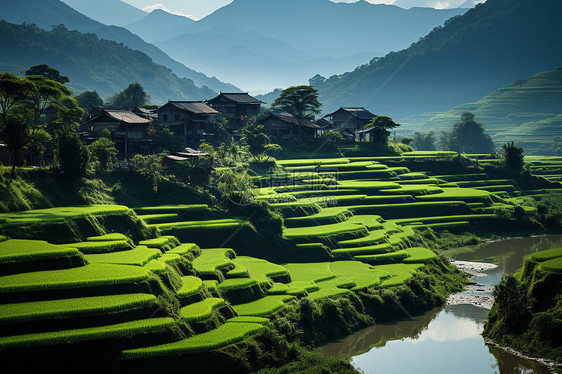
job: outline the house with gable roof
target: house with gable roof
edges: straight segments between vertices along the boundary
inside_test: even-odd
[[[347,130],[354,133],[363,129],[365,125],[369,123],[376,115],[372,113],[363,107],[340,107],[338,110],[325,116],[324,119],[325,119],[332,123],[332,130],[340,132]]]
[[[121,154],[127,157],[135,153],[144,153],[148,150],[150,142],[147,136],[147,128],[153,121],[150,119],[141,117],[128,110],[115,110],[103,109],[100,113],[92,117],[81,124],[81,129],[95,137],[104,129],[108,129],[111,134],[111,139],[116,143],[116,147]]]
[[[184,136],[185,146],[198,146],[202,140],[213,137],[217,130],[219,112],[202,101],[169,101],[157,110],[159,126],[167,126],[175,133]]]
[[[239,129],[243,127],[248,120],[256,119],[260,112],[261,104],[265,104],[265,103],[251,96],[247,93],[225,93],[221,92],[218,96],[206,101],[207,104],[221,113],[222,117],[228,120],[231,127],[235,129]]]

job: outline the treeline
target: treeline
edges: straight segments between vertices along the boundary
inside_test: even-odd
[[[129,48],[120,43],[100,39],[94,34],[84,34],[66,29],[63,25],[56,26],[50,31],[43,30],[34,25],[17,25],[0,20],[0,48],[10,53],[4,53],[1,59],[3,63],[30,66],[43,63],[56,67],[70,78],[70,86],[75,92],[94,90],[104,97],[124,89],[131,82],[140,82],[155,102],[165,102],[169,99],[196,100],[207,99],[217,94],[207,87],[198,88],[192,80],[179,77],[166,67],[156,64],[146,54]]]

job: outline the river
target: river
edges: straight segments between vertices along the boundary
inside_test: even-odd
[[[445,306],[431,310],[421,315],[390,323],[382,323],[359,331],[344,338],[319,347],[315,351],[328,356],[344,356],[350,359],[354,367],[366,374],[375,373],[422,373],[533,374],[550,374],[549,368],[537,362],[519,357],[498,348],[486,345],[481,334],[492,299],[490,294],[493,287],[505,273],[512,274],[520,268],[525,257],[536,251],[562,247],[562,235],[550,235],[534,237],[509,239],[481,244],[456,250],[452,256],[457,261],[481,262],[498,265],[481,271],[474,279],[478,284],[466,291],[450,298]],[[474,295],[478,299],[477,306],[468,303],[468,300],[474,301]]]

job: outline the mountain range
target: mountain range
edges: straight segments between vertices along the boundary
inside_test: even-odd
[[[123,90],[132,82],[139,82],[151,97],[151,102],[155,104],[164,104],[168,99],[181,100],[201,100],[213,97],[217,93],[207,87],[196,87],[191,79],[179,77],[164,66],[154,63],[146,54],[129,48],[120,43],[107,40],[101,40],[94,34],[83,34],[77,31],[70,31],[61,25],[47,31],[30,24],[19,25],[0,20],[0,49],[11,52],[2,55],[0,69],[20,74],[32,65],[46,64],[59,70],[61,74],[69,77],[70,81],[67,85],[76,93],[88,90],[96,90],[103,98]]]
[[[517,80],[504,87],[497,89],[475,102],[462,104],[442,113],[413,116],[406,119],[410,123],[424,123],[420,126],[408,125],[405,126],[421,132],[433,131],[437,133],[451,130],[453,124],[459,120],[463,112],[470,112],[474,114],[477,121],[483,124],[487,132],[497,144],[514,141],[519,145],[524,147],[527,154],[540,153],[551,153],[562,145],[562,66],[555,69],[539,73],[525,79]]]
[[[160,11],[154,11],[143,19],[132,23],[126,27],[146,40],[152,42],[173,58],[192,68],[221,78],[253,92],[263,92],[272,88],[304,83],[315,74],[331,75],[347,71],[389,52],[407,47],[434,28],[453,16],[464,13],[467,9],[455,9],[439,10],[431,8],[414,8],[407,10],[394,6],[369,3],[363,0],[355,3],[335,3],[329,0],[234,0],[233,2],[196,22]]]
[[[0,0],[0,18],[8,22],[18,24],[24,23],[34,24],[43,29],[50,30],[53,25],[64,25],[67,29],[96,34],[101,39],[112,40],[147,54],[154,62],[170,69],[180,77],[191,79],[199,87],[206,86],[215,91],[241,91],[231,84],[222,82],[215,78],[211,78],[176,61],[158,48],[146,42],[138,36],[121,27],[115,26],[108,26],[94,20],[82,14],[61,1],[57,0],[20,0],[16,1],[6,0]],[[115,5],[115,0],[103,0],[111,3]],[[110,8],[105,10],[109,13],[114,9]],[[0,62],[4,62],[0,57]]]
[[[375,59],[351,72],[327,78],[316,76],[310,81],[320,92],[320,101],[324,103],[323,111],[328,112],[341,106],[364,106],[374,113],[389,115],[399,121],[409,115],[427,112],[441,112],[463,103],[476,101],[488,93],[517,79],[523,79],[542,71],[552,70],[562,63],[562,30],[559,26],[559,16],[562,12],[562,2],[555,0],[488,0],[463,14],[452,18],[408,48],[397,52],[392,52],[379,59]]]

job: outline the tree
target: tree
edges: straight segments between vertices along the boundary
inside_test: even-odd
[[[11,178],[15,178],[15,172],[19,153],[25,146],[27,142],[29,120],[31,113],[24,105],[34,88],[34,85],[27,79],[18,77],[10,73],[1,73],[0,78],[0,135],[8,150],[12,154],[13,160],[11,174]]]
[[[272,104],[272,109],[278,109],[283,110],[291,114],[295,118],[300,121],[313,119],[315,114],[321,113],[320,109],[322,105],[318,100],[318,92],[314,87],[305,85],[293,86],[282,91],[280,95]]]
[[[148,128],[148,133],[149,137],[153,139],[152,144],[153,149],[156,153],[160,153],[166,150],[173,152],[181,149],[184,142],[184,138],[180,135],[176,135],[168,126],[163,126],[153,125]]]
[[[449,150],[461,153],[494,153],[495,147],[489,135],[485,134],[485,129],[481,123],[475,121],[475,117],[473,113],[465,112],[461,116],[461,120],[453,125],[453,130],[449,133],[442,132],[441,137],[441,145],[444,150]]]
[[[514,145],[514,141],[510,143],[502,144],[503,156],[503,163],[505,167],[517,172],[521,172],[523,168],[524,164],[524,148]]]
[[[164,178],[163,172],[162,157],[161,155],[148,155],[144,156],[139,154],[135,154],[131,159],[129,163],[132,169],[136,171],[141,175],[149,182],[151,183],[153,192],[156,194],[158,191],[158,185]]]
[[[106,137],[101,137],[87,147],[89,148],[95,160],[99,161],[99,166],[101,170],[107,170],[107,164],[114,159],[118,152],[113,141]]]
[[[254,156],[259,155],[264,153],[266,149],[266,146],[271,142],[267,136],[263,131],[264,125],[253,122],[249,122],[243,129],[243,136],[242,141],[249,146],[249,150]]]
[[[71,95],[72,91],[62,84],[56,81],[52,80],[40,75],[32,75],[27,77],[27,80],[33,84],[34,88],[28,95],[27,106],[33,111],[32,126],[32,131],[39,127],[40,123],[39,122],[40,117],[46,108],[54,102],[60,100],[64,97]]]
[[[415,150],[422,151],[436,151],[435,140],[435,133],[432,131],[430,131],[426,133],[415,132],[414,137],[412,142],[412,146]]]
[[[58,134],[57,151],[57,158],[59,162],[61,170],[66,177],[70,179],[79,178],[85,175],[89,157],[89,153],[87,148],[81,141],[76,133],[72,132],[63,132]]]
[[[49,66],[45,64],[36,65],[31,67],[25,72],[26,76],[42,76],[59,83],[64,84],[69,82],[69,78],[66,76],[61,76],[58,70]]]
[[[337,150],[337,147],[344,142],[344,138],[342,134],[336,131],[325,131],[321,134],[320,138],[323,145],[328,149],[332,151]]]
[[[373,129],[371,132],[371,142],[376,143],[383,144],[387,144],[390,134],[390,130],[396,128],[401,125],[396,123],[390,117],[386,116],[376,116],[366,125],[365,125],[364,129]]]
[[[124,109],[131,110],[136,107],[140,107],[146,104],[150,100],[150,96],[146,93],[140,83],[136,82],[129,84],[129,86],[122,91],[112,96],[109,100],[111,104]]]
[[[103,100],[96,91],[84,91],[75,97],[79,105],[84,111],[84,115],[85,119],[92,114],[99,112],[104,103]]]

